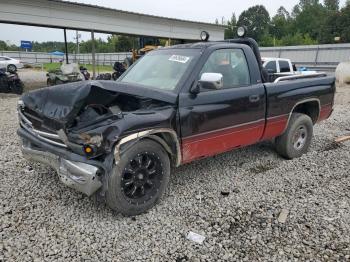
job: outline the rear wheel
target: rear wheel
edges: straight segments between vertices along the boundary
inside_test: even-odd
[[[138,215],[153,207],[159,200],[163,194],[169,181],[170,175],[170,161],[168,155],[161,145],[151,140],[146,139],[139,142],[122,154],[121,159],[117,165],[115,165],[108,179],[108,188],[106,197],[108,206],[114,210],[128,216]]]
[[[312,140],[313,132],[313,123],[310,117],[304,114],[298,113],[293,113],[289,121],[288,127],[284,134],[276,138],[276,151],[282,156],[288,159],[298,158],[307,152],[310,146]]]
[[[11,64],[7,66],[7,71],[10,72],[16,72],[17,68],[15,65]]]

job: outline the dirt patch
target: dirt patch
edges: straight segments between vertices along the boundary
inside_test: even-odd
[[[263,163],[249,169],[250,173],[259,174],[264,173],[277,167],[277,165],[273,163],[269,162],[267,163]]]
[[[325,152],[330,151],[332,151],[338,149],[342,147],[342,144],[334,142],[335,141],[331,141],[323,147],[321,151]]]

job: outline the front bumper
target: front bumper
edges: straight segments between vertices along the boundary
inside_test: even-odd
[[[22,146],[22,152],[24,157],[29,160],[39,162],[51,167],[56,171],[61,182],[67,186],[72,188],[89,196],[95,193],[102,185],[99,176],[103,170],[97,162],[88,160],[84,161],[83,157],[70,152],[67,152],[63,149],[57,149],[57,153],[50,145],[41,144],[44,143],[36,140],[38,139],[22,128],[19,128],[18,133],[22,138],[23,143]]]

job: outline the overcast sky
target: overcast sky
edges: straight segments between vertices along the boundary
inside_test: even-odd
[[[237,18],[241,12],[254,5],[261,4],[265,6],[272,17],[275,14],[277,9],[282,5],[290,12],[293,7],[300,0],[243,0],[203,0],[199,1],[193,0],[153,0],[149,1],[145,0],[126,0],[122,1],[98,0],[77,0],[74,2],[79,2],[135,12],[181,19],[213,23],[217,17],[220,22],[223,15],[226,19],[230,18],[233,12],[236,14]],[[8,41],[18,45],[21,40],[37,41],[41,42],[46,41],[63,41],[63,35],[62,30],[35,27],[23,26],[4,24],[0,24],[0,40]],[[68,31],[68,40],[72,42],[75,34],[73,31]],[[82,33],[82,38],[86,41],[91,35],[87,33]],[[97,34],[96,37],[106,38],[106,35]],[[342,6],[346,0],[340,0]]]

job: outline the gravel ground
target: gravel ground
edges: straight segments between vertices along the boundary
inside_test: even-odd
[[[340,90],[339,102],[332,117],[315,128],[315,136],[310,152],[302,158],[290,161],[283,160],[274,151],[271,143],[267,142],[183,166],[175,170],[168,190],[160,203],[146,214],[132,218],[127,218],[115,213],[93,200],[62,185],[50,169],[26,162],[21,156],[18,139],[16,135],[17,121],[15,109],[18,97],[5,95],[0,99],[0,182],[1,186],[0,235],[0,261],[40,261],[44,260],[103,261],[230,261],[238,260],[249,261],[261,260],[278,261],[295,260],[350,261],[350,142],[338,146],[332,142],[335,137],[350,133],[350,88]],[[186,240],[189,230],[207,237],[202,245]]]

